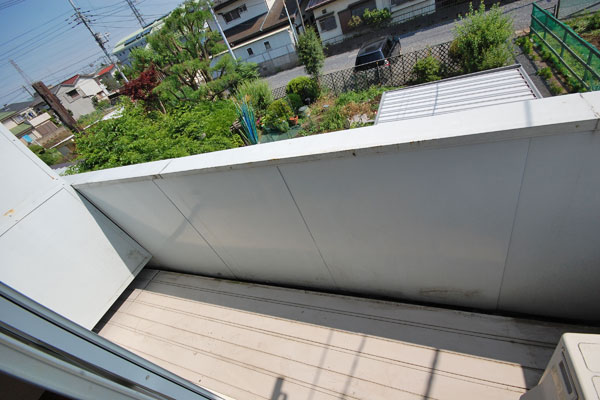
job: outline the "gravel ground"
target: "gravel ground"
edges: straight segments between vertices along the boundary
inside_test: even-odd
[[[403,52],[407,53],[452,40],[455,22],[449,22],[421,29],[411,33],[400,36]],[[531,11],[533,0],[519,0],[500,7],[506,15],[510,15],[513,19],[515,30],[519,31],[529,27]],[[358,48],[347,52],[326,58],[323,70],[323,74],[353,67]],[[306,75],[302,66],[287,70],[265,78],[268,82],[272,89],[284,86],[292,79],[297,76]],[[542,0],[537,3],[543,8],[548,8],[554,6],[558,0]]]

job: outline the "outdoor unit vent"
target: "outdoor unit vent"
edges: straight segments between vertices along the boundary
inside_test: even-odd
[[[522,396],[520,400],[595,400],[600,399],[600,335],[566,333],[562,337],[538,385]]]

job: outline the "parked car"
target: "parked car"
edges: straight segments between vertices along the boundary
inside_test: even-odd
[[[379,66],[390,66],[390,59],[400,54],[401,46],[399,39],[392,36],[385,36],[370,42],[362,46],[357,54],[354,70],[357,71],[364,71]]]

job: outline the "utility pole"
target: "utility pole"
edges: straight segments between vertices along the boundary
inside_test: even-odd
[[[50,107],[56,114],[63,124],[69,128],[74,131],[81,132],[82,130],[78,125],[76,121],[69,113],[61,103],[57,97],[51,92],[43,82],[39,81],[32,84],[32,86],[34,89],[40,96]]]
[[[291,21],[291,20],[286,4],[285,0],[282,0],[285,10],[290,26],[296,45],[298,45],[298,38],[297,38],[295,29]]]
[[[306,34],[306,28],[305,26],[303,17],[299,2],[296,0],[296,2],[298,9],[298,13],[300,16],[302,26],[304,34],[305,32]],[[286,1],[284,0],[283,0],[284,2]]]
[[[117,62],[113,62],[111,56],[106,49],[104,45],[106,42],[99,33],[95,33],[90,26],[87,17],[80,12],[79,8],[77,8],[72,0],[68,0],[71,5],[75,11],[76,15],[76,19],[83,23],[88,30],[92,35],[106,56],[111,62],[115,64],[115,66],[126,82],[130,82],[120,68]]]
[[[133,0],[126,0],[127,3],[133,12],[134,15],[138,21],[141,27],[144,28],[146,25],[146,23],[143,18],[141,14],[138,10],[134,4]]]
[[[29,89],[28,90],[27,86],[30,86],[32,82],[30,77],[22,70],[14,60],[10,59],[9,61],[10,63],[22,77],[27,85],[22,85],[23,89],[31,96],[33,97],[33,95]]]
[[[223,31],[215,14],[213,8],[212,10],[212,6],[209,5],[209,9],[219,31],[227,47],[230,54],[235,62],[236,58]]]

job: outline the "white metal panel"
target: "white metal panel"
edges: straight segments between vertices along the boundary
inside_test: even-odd
[[[397,155],[379,155],[286,165],[280,168],[327,263],[333,271],[340,286],[355,291],[467,306],[495,308],[527,150],[527,140],[466,146]]]
[[[519,66],[497,69],[439,81],[384,93],[377,113],[376,124],[460,111],[488,106],[535,99],[539,96],[536,89]]]
[[[548,314],[555,313],[572,318],[584,318],[592,315],[596,321],[600,320],[600,144],[598,133],[594,132],[532,139],[512,239],[499,305],[503,309],[523,312]]]
[[[213,250],[173,204],[160,190],[154,182],[149,180],[134,182],[122,183],[106,186],[94,186],[87,188],[83,191],[88,199],[98,206],[114,220],[118,222],[121,228],[131,235],[154,256],[150,264],[172,268],[182,271],[196,272],[199,266],[202,266],[202,272],[207,275],[234,278],[233,274]]]
[[[83,199],[69,186],[6,129],[0,126],[0,171],[4,171],[0,204],[10,210],[11,219],[3,221],[0,232],[0,280],[51,309],[87,328],[92,328],[151,257],[147,252],[93,206]]]
[[[302,285],[332,288],[334,284],[286,186],[276,168],[269,167],[234,171],[192,175],[156,180],[156,182],[200,233],[207,239],[238,278]],[[198,267],[197,272],[202,273],[202,269]]]

